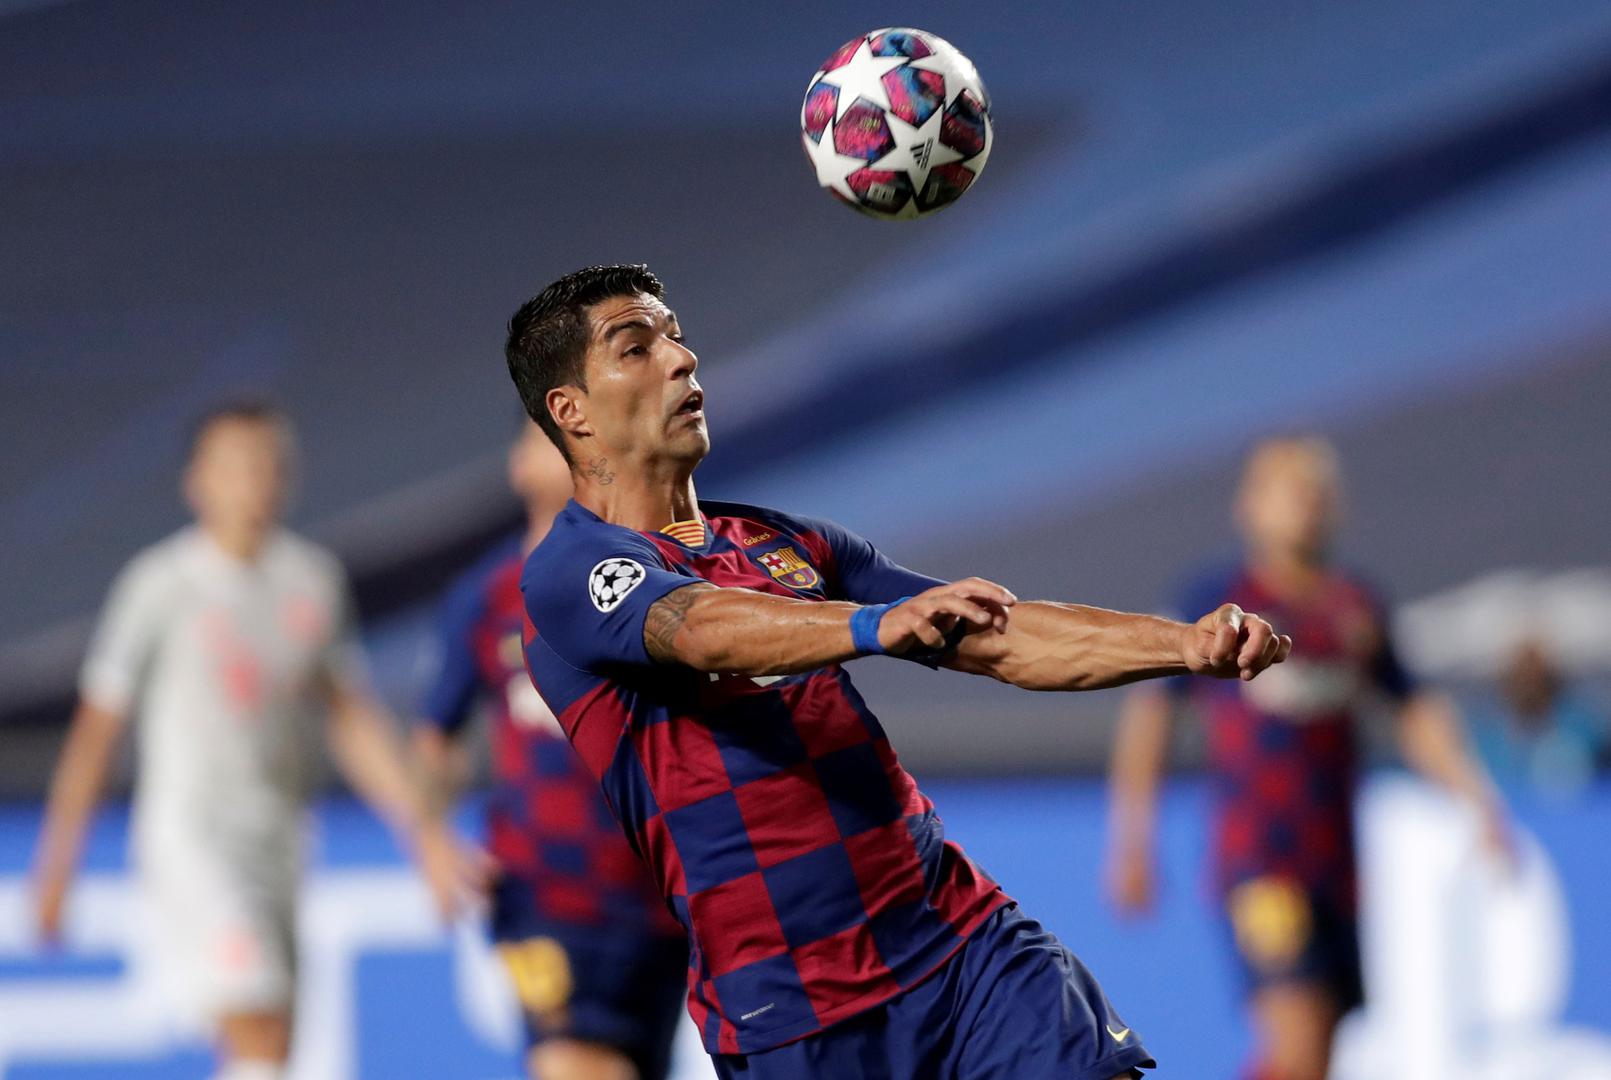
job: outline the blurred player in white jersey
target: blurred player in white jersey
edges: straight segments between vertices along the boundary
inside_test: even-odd
[[[219,407],[197,424],[184,477],[184,493],[197,522],[138,554],[121,573],[106,605],[81,675],[80,698],[54,779],[36,865],[38,931],[47,942],[58,938],[82,843],[126,717],[139,715],[139,768],[133,822],[133,852],[175,981],[217,1027],[221,1079],[264,1080],[280,1076],[289,1054],[296,965],[294,935],[306,799],[324,737],[348,782],[397,830],[418,861],[440,905],[450,906],[457,873],[456,852],[444,829],[423,811],[393,738],[390,719],[368,690],[345,576],[334,556],[277,525],[292,465],[291,431],[285,416],[269,406],[245,403]]]

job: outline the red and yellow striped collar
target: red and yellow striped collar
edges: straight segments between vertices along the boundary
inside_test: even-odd
[[[659,531],[688,547],[704,547],[706,540],[705,521],[701,518],[673,522],[663,527]]]

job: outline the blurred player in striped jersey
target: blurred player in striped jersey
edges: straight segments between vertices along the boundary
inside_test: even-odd
[[[666,908],[645,868],[621,833],[596,784],[531,681],[523,655],[524,613],[519,581],[526,554],[545,538],[554,518],[572,495],[570,472],[561,454],[535,424],[528,421],[508,456],[510,485],[527,506],[526,534],[494,549],[452,588],[441,615],[441,664],[414,740],[436,807],[444,809],[463,770],[456,743],[477,703],[490,705],[494,787],[487,810],[488,845],[492,859],[491,928],[524,1010],[530,1074],[543,1080],[660,1080],[666,1075],[689,965],[684,934]]]
[[[457,886],[458,860],[449,835],[423,810],[386,716],[367,687],[346,578],[334,556],[278,526],[292,457],[291,428],[280,411],[242,402],[217,408],[202,419],[193,437],[182,487],[197,521],[137,555],[118,576],[81,673],[80,698],[53,782],[36,864],[37,928],[45,941],[58,939],[82,841],[127,717],[139,716],[139,770],[133,813],[133,854],[177,989],[217,1027],[221,1079],[270,1080],[281,1075],[291,1042],[296,963],[294,935],[305,809],[319,744],[326,737],[347,780],[402,834],[442,904]]]
[[[1250,998],[1258,1042],[1252,1077],[1258,1080],[1325,1080],[1333,1033],[1342,1015],[1362,1000],[1352,806],[1357,782],[1356,718],[1374,695],[1393,704],[1403,755],[1412,766],[1476,806],[1493,847],[1504,847],[1501,806],[1466,748],[1456,715],[1441,696],[1419,690],[1397,659],[1388,632],[1387,612],[1367,586],[1331,562],[1331,548],[1339,518],[1339,472],[1333,448],[1316,437],[1282,437],[1257,445],[1247,462],[1235,514],[1247,547],[1244,561],[1204,573],[1180,598],[1185,611],[1209,595],[1262,611],[1290,630],[1295,645],[1288,663],[1247,684],[1173,680],[1133,690],[1125,702],[1114,757],[1110,889],[1121,911],[1142,912],[1153,903],[1154,803],[1177,706],[1188,705],[1207,728],[1211,768],[1219,801],[1214,843],[1215,884],[1223,903]]]

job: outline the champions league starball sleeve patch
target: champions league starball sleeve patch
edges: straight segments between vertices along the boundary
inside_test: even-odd
[[[617,673],[621,667],[652,667],[642,631],[649,609],[669,592],[694,583],[697,578],[667,569],[657,546],[641,534],[605,522],[573,503],[557,519],[549,535],[529,556],[521,576],[521,589],[532,628],[545,647],[578,671]]]
[[[644,566],[631,558],[616,557],[602,560],[591,569],[588,579],[588,592],[594,607],[601,613],[611,613],[635,589],[644,581],[647,575]]]

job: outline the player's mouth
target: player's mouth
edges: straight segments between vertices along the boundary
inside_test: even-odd
[[[694,389],[674,411],[673,416],[684,416],[699,419],[703,419],[703,394],[702,390]]]

